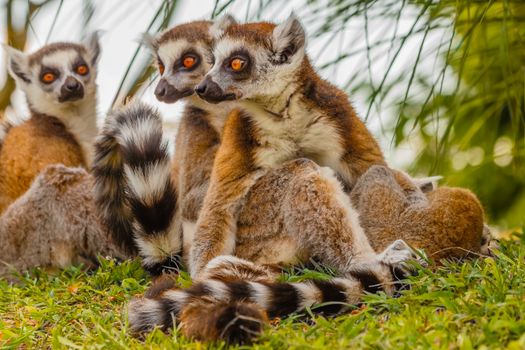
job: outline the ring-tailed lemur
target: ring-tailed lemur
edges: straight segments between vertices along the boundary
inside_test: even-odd
[[[13,48],[6,46],[7,54],[7,64],[10,75],[15,79],[18,88],[25,93],[30,112],[30,118],[22,124],[10,127],[3,139],[0,154],[0,212],[27,190],[35,177],[49,164],[63,164],[67,166],[89,166],[92,158],[92,143],[97,133],[96,118],[97,89],[95,80],[100,48],[98,42],[98,35],[94,32],[84,44],[70,43],[56,43],[47,45],[32,54],[25,54]]]
[[[381,151],[376,141],[354,111],[345,93],[318,76],[305,53],[305,32],[298,20],[293,16],[280,25],[268,23],[228,24],[215,32],[217,40],[214,47],[215,64],[195,90],[205,100],[212,103],[235,100],[240,108],[232,113],[225,123],[222,140],[216,156],[209,187],[197,225],[194,243],[190,252],[190,272],[197,277],[203,267],[216,256],[233,253],[236,248],[236,217],[246,194],[265,170],[275,168],[292,159],[308,158],[320,165],[327,176],[333,178],[334,186],[340,187],[341,194],[335,198],[346,208],[348,229],[336,233],[327,229],[301,235],[297,239],[304,243],[290,248],[289,258],[302,254],[305,249],[324,257],[338,255],[338,261],[328,261],[344,273],[355,261],[372,261],[376,255],[359,224],[358,215],[342,189],[351,189],[361,175],[372,165],[386,165]]]

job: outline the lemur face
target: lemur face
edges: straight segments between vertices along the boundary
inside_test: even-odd
[[[158,100],[167,103],[174,103],[180,99],[194,94],[194,88],[200,82],[211,67],[213,63],[213,58],[211,50],[212,42],[212,38],[209,31],[211,22],[201,21],[197,21],[177,26],[157,36],[152,37],[147,34],[143,36],[143,42],[150,47],[156,58],[160,76],[160,80],[155,90],[155,94]]]
[[[295,16],[291,16],[288,20],[277,26],[270,23],[258,23],[238,24],[232,23],[223,26],[223,30],[215,31],[216,39],[213,52],[216,62],[196,90],[200,97],[212,103],[216,103],[228,100],[246,99],[251,100],[270,99],[281,94],[286,87],[296,79],[296,73],[305,56],[305,31]]]
[[[87,95],[93,95],[96,91],[96,68],[100,50],[98,42],[98,36],[95,32],[88,40],[86,45],[71,43],[56,43],[47,45],[32,54],[27,55],[13,48],[7,48],[8,54],[8,68],[11,75],[16,81],[18,86],[26,95],[30,107],[42,113],[51,113],[49,106],[57,103],[65,106],[74,105],[83,99]]]

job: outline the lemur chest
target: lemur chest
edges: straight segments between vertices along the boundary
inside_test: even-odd
[[[258,166],[264,168],[274,168],[289,160],[300,158],[307,158],[311,159],[321,166],[325,166],[337,168],[344,151],[340,134],[336,128],[323,115],[294,115],[293,117],[274,120],[268,120],[258,124],[259,127],[257,131],[259,146],[255,153],[255,160]]]

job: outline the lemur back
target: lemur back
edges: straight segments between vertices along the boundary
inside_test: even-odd
[[[46,166],[53,164],[61,164],[74,167],[78,166],[89,167],[92,155],[92,143],[97,132],[96,123],[96,67],[100,50],[98,44],[98,38],[95,33],[89,39],[86,45],[71,43],[56,43],[45,46],[33,54],[27,55],[12,48],[8,48],[8,66],[10,74],[16,81],[18,87],[25,93],[30,111],[29,120],[9,128],[3,139],[0,154],[0,212],[27,190],[34,179]]]

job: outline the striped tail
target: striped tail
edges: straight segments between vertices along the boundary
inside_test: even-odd
[[[260,265],[232,256],[219,256],[208,263],[199,280],[187,289],[176,288],[173,282],[166,283],[166,278],[155,280],[145,296],[133,299],[128,306],[129,325],[133,333],[142,334],[158,327],[165,331],[171,330],[176,320],[181,326],[182,332],[187,336],[203,340],[212,340],[223,339],[234,342],[249,342],[259,334],[268,317],[283,317],[310,308],[314,312],[329,316],[341,313],[359,305],[365,293],[375,293],[382,291],[389,295],[395,295],[398,290],[408,285],[399,282],[414,272],[403,265],[382,262],[367,264],[357,264],[347,273],[345,278],[335,278],[328,280],[311,280],[297,283],[275,282],[279,274],[274,266]],[[392,249],[399,249],[397,241],[392,245]]]
[[[96,153],[93,171],[96,180],[95,195],[98,204],[102,209],[102,217],[113,233],[115,239],[126,250],[139,253],[143,260],[143,267],[153,275],[160,275],[164,270],[178,269],[180,262],[178,255],[181,249],[181,229],[176,216],[176,192],[171,177],[171,164],[167,143],[163,138],[161,117],[157,111],[143,104],[136,103],[108,115],[103,130],[96,143]]]
[[[199,282],[186,289],[167,289],[153,298],[144,297],[132,299],[128,307],[129,326],[134,334],[143,334],[157,327],[165,331],[170,330],[176,322],[181,325],[182,332],[189,337],[207,341],[221,339],[234,342],[248,342],[259,335],[267,321],[267,317],[283,317],[310,308],[315,313],[319,313],[327,316],[334,315],[347,311],[360,304],[365,291],[378,291],[382,287],[369,284],[369,275],[362,280],[355,278],[335,278],[327,281],[315,280],[297,283],[269,283],[249,281],[228,281],[210,280]]]

